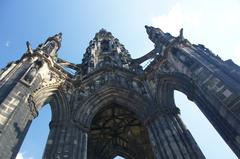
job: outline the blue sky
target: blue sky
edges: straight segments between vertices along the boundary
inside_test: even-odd
[[[82,56],[87,46],[89,41],[93,38],[94,34],[102,28],[105,28],[113,33],[126,47],[134,58],[142,56],[152,49],[153,45],[145,32],[144,25],[152,25],[160,28],[164,31],[177,35],[182,26],[184,29],[184,35],[191,43],[201,43],[217,54],[225,60],[230,58],[240,66],[240,0],[203,0],[199,1],[185,0],[170,0],[166,1],[160,0],[103,0],[99,1],[95,0],[71,0],[67,1],[59,0],[23,0],[19,1],[15,0],[1,0],[0,5],[0,14],[1,18],[0,27],[0,68],[3,68],[8,62],[18,59],[26,50],[25,42],[29,40],[34,48],[40,43],[44,42],[47,37],[59,32],[63,32],[63,38],[62,47],[59,51],[59,56],[74,63],[81,63]],[[176,96],[176,103],[181,109],[183,119],[187,126],[191,131],[207,158],[223,158],[232,159],[237,158],[228,148],[199,111],[197,107],[193,104],[188,102],[185,96],[177,91]],[[47,106],[41,110],[40,115],[33,123],[19,154],[17,159],[40,159],[43,148],[46,141],[48,125],[51,115]]]

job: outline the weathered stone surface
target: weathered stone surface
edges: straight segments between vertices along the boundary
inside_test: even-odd
[[[173,91],[178,90],[186,94],[189,99],[195,102],[200,109],[235,153],[240,158],[240,128],[239,123],[240,117],[240,85],[239,77],[240,68],[231,61],[223,61],[202,45],[193,45],[183,37],[182,29],[179,36],[175,37],[156,28],[146,26],[147,32],[151,41],[155,43],[155,48],[145,55],[137,59],[133,59],[123,45],[109,32],[103,29],[98,32],[87,48],[81,64],[74,64],[57,57],[57,52],[61,45],[61,33],[49,38],[42,44],[35,49],[31,48],[30,43],[27,44],[27,51],[19,61],[10,64],[0,72],[0,159],[15,158],[32,121],[38,114],[39,109],[46,103],[50,103],[52,112],[52,120],[49,125],[50,131],[43,156],[46,159],[56,159],[65,158],[74,159],[78,158],[85,159],[111,159],[117,155],[130,159],[180,159],[205,158],[189,131],[182,122],[179,115],[180,110],[176,106],[174,102]],[[144,70],[140,64],[151,59],[153,60]],[[66,68],[76,70],[75,74],[69,73]]]

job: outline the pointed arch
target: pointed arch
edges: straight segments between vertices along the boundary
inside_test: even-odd
[[[237,124],[235,116],[230,116],[230,111],[218,100],[212,95],[208,93],[203,88],[199,88],[199,86],[193,81],[196,81],[181,73],[179,73],[173,72],[175,73],[162,74],[164,75],[159,74],[159,78],[157,84],[157,90],[156,97],[159,104],[163,107],[176,107],[174,100],[174,89],[184,93],[188,98],[190,100],[194,101],[199,108],[206,117],[226,142],[236,154],[239,154],[240,150],[237,139],[236,139],[240,131],[234,128]]]
[[[135,113],[138,119],[143,122],[146,117],[150,114],[151,114],[154,109],[154,104],[147,98],[139,95],[132,91],[127,90],[125,89],[113,87],[107,87],[102,89],[101,89],[91,95],[87,100],[82,103],[80,108],[79,108],[74,116],[76,121],[78,121],[87,127],[90,127],[92,119],[96,114],[100,110],[104,107],[112,103],[118,104],[122,106]]]
[[[33,98],[33,100],[35,103],[37,110],[41,109],[46,103],[49,103],[51,107],[52,115],[52,121],[65,121],[69,119],[70,119],[70,106],[68,102],[66,94],[57,87],[46,87],[34,93]]]
[[[159,104],[162,105],[174,106],[173,100],[173,91],[176,90],[177,90],[186,94],[188,98],[188,99],[193,100],[194,98],[195,93],[197,92],[197,88],[194,83],[192,79],[185,75],[181,73],[170,73],[166,74],[166,73],[164,74],[159,74],[158,77],[157,85],[156,90],[157,88],[156,95],[156,99]]]

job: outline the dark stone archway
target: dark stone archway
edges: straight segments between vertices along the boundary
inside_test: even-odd
[[[105,107],[98,112],[93,119],[92,122],[88,137],[88,159],[112,159],[115,155],[120,155],[127,159],[149,159],[154,158],[147,132],[143,125],[137,118],[135,114],[122,106],[112,103]]]

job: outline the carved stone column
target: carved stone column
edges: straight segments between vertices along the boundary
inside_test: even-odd
[[[25,66],[24,68],[20,68],[19,73],[20,71],[19,77],[15,78],[14,75],[10,77],[12,81],[5,83],[4,86],[0,88],[2,94],[5,92],[6,96],[4,100],[0,104],[0,158],[15,158],[18,152],[26,134],[31,124],[33,118],[33,114],[37,115],[37,110],[33,109],[35,104],[31,101],[33,100],[28,100],[29,94],[31,91],[31,89],[35,89],[37,88],[41,80],[40,76],[36,76],[34,80],[34,85],[30,87],[23,82],[18,80],[22,78],[25,70]],[[6,91],[6,89],[11,90],[10,92]],[[14,85],[14,87],[11,86]]]
[[[198,159],[203,159],[205,158],[197,144],[190,133],[182,123],[181,119],[178,115],[179,110],[175,107],[176,108],[170,108],[163,110],[157,112],[153,115],[146,121],[146,125],[152,146],[156,159],[193,159],[191,158]]]
[[[66,121],[66,122],[62,121],[56,122],[52,121],[49,125],[50,127],[50,131],[45,149],[45,151],[43,157],[45,159],[56,159],[65,158],[74,159],[76,158],[87,159],[87,129],[84,128],[80,125],[74,122],[70,121]]]
[[[232,112],[225,108],[223,104],[217,101],[216,100],[214,104],[211,103],[209,99],[206,99],[213,97],[208,94],[208,96],[205,96],[201,94],[197,94],[195,102],[207,118],[222,137],[225,141],[235,153],[239,158],[240,156],[240,137],[239,120],[235,115],[234,117],[233,112]],[[217,108],[213,107],[215,103],[216,104],[215,106],[219,107]]]

